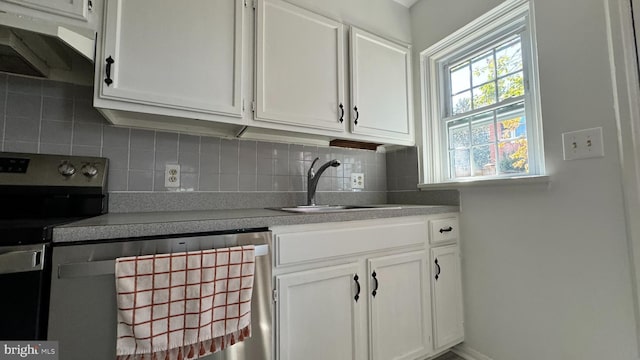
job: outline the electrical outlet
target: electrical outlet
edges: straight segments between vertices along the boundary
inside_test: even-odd
[[[600,157],[604,156],[603,146],[602,127],[586,129],[571,132],[563,133],[563,138],[564,160],[571,160],[589,158]]]
[[[364,189],[364,174],[362,173],[351,173],[351,188],[354,189]]]
[[[170,188],[176,188],[180,186],[180,164],[166,164],[165,171],[165,187]]]

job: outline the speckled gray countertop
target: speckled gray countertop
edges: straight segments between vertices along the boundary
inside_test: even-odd
[[[428,215],[459,211],[459,206],[387,205],[383,206],[395,208],[306,214],[290,213],[277,210],[263,209],[204,210],[190,211],[123,213],[113,213],[91,218],[60,226],[53,229],[53,243],[106,240],[153,236],[172,235],[188,233],[269,227],[276,226],[373,219],[408,216]]]

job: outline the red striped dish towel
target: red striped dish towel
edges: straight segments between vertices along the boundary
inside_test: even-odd
[[[253,287],[255,251],[253,245],[219,249],[121,258],[116,259],[116,282],[118,313],[117,340],[117,360],[175,360],[194,359],[223,349],[250,336],[251,330],[251,299]]]

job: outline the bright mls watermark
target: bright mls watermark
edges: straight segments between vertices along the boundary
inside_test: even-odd
[[[31,360],[35,359],[42,360],[58,360],[58,341],[0,341],[0,360],[26,359]]]

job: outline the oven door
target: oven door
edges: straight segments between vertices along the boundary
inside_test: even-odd
[[[0,298],[0,340],[46,340],[49,282],[50,277],[47,273],[46,258],[48,254],[47,245],[43,244],[35,245],[13,246],[0,247],[0,288],[4,294]]]

